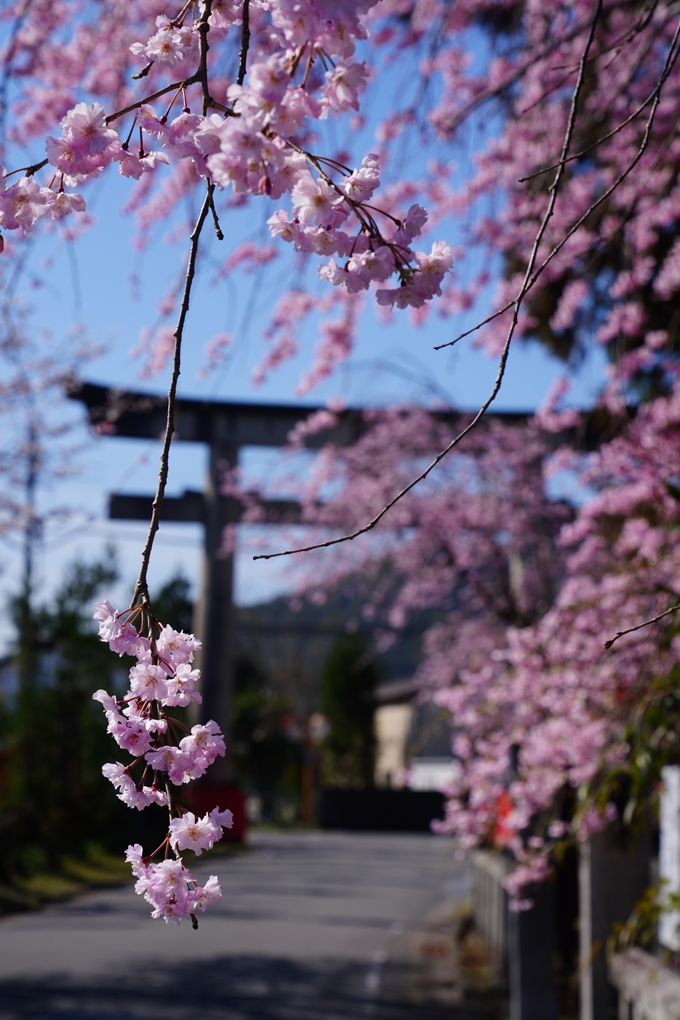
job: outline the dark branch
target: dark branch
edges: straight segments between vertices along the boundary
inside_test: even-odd
[[[200,80],[197,72],[188,78],[168,85],[126,107],[114,112],[106,117],[105,121],[107,125],[118,119],[128,113],[138,109],[143,105],[149,103],[173,90],[178,92],[183,88],[196,83]]]
[[[639,162],[648,146],[655,117],[661,98],[661,90],[680,54],[678,43],[680,36],[680,22],[678,22],[658,84],[656,88],[652,108],[646,123],[644,134],[637,153],[629,165],[610,186],[586,211],[572,226],[557,245],[553,249],[532,276],[527,290],[533,286],[548,265],[572,236],[586,221],[599,206],[604,203],[628,176]],[[460,334],[453,340],[434,348],[438,350],[451,346],[495,319],[511,308],[517,299],[515,298],[470,329]],[[567,160],[556,162],[555,167],[566,164]]]
[[[615,128],[575,154],[569,156],[565,162],[571,162],[580,158],[610,139],[620,132],[640,115],[655,99],[659,93],[666,78],[658,82],[654,89],[643,103],[627,118]],[[537,171],[525,177],[519,179],[518,183],[526,183],[556,168],[558,164],[553,164]]]
[[[160,460],[160,465],[157,489],[152,506],[152,516],[146,541],[142,554],[142,561],[132,600],[132,606],[140,600],[148,603],[149,599],[147,576],[154,539],[159,528],[161,512],[168,474],[170,446],[175,429],[175,413],[176,395],[181,363],[181,349],[183,334],[195,272],[200,236],[210,209],[211,199],[208,191],[205,198],[195,226],[190,238],[191,242],[183,295],[176,329],[171,381],[169,387],[166,426]]]
[[[247,59],[250,41],[249,8],[249,0],[243,0],[242,22],[241,45],[239,56],[239,65],[237,77],[237,85],[243,85],[247,71]]]
[[[19,168],[5,174],[4,179],[14,175],[14,174],[23,172],[28,177],[33,175],[48,164],[49,160],[46,158],[35,164],[28,166]]]
[[[610,639],[604,643],[604,648],[607,650],[611,648],[617,640],[625,635],[637,631],[661,620],[665,617],[679,610],[680,610],[680,605],[675,605],[662,613],[637,625],[621,631],[617,632],[614,638]]]
[[[515,299],[513,299],[504,306],[491,314],[479,322],[474,326],[458,335],[451,341],[435,346],[433,349],[437,351],[456,344],[461,340],[475,332],[494,320],[507,311],[513,306]]]
[[[215,186],[212,182],[208,182],[208,199],[213,220],[216,237],[220,241],[224,240],[224,235],[221,228],[214,200],[214,192]]]

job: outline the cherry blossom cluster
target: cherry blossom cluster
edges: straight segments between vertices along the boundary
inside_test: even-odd
[[[424,207],[414,203],[402,218],[371,203],[380,186],[380,158],[370,153],[354,171],[334,159],[314,156],[296,140],[309,132],[310,121],[359,109],[359,97],[369,75],[365,62],[354,60],[356,41],[368,37],[362,20],[376,0],[357,0],[340,6],[317,0],[304,6],[283,0],[273,4],[252,2],[248,30],[254,37],[248,56],[246,79],[220,85],[223,102],[214,98],[210,40],[215,36],[219,55],[228,37],[241,41],[242,4],[205,1],[196,9],[188,3],[177,16],[157,15],[152,36],[144,43],[136,40],[129,47],[130,54],[146,62],[136,78],[151,78],[154,85],[171,71],[179,77],[168,109],[160,113],[151,101],[160,90],[149,88],[145,97],[107,116],[100,102],[79,102],[61,119],[61,135],[46,137],[47,158],[0,196],[0,226],[28,232],[45,213],[59,219],[86,208],[81,193],[66,191],[97,178],[108,164],[118,163],[121,175],[138,179],[162,165],[192,164],[192,179],[204,178],[212,188],[229,189],[237,196],[266,195],[275,200],[290,194],[293,215],[280,208],[269,220],[271,235],[292,242],[297,251],[331,257],[318,271],[321,278],[354,294],[396,278],[397,287],[376,289],[380,304],[417,307],[437,296],[454,260],[448,243],[438,240],[428,254],[410,247],[428,219]],[[50,183],[40,188],[32,176],[49,163]],[[124,141],[110,124],[126,117],[129,133]],[[181,93],[184,109],[172,117],[172,108]],[[192,95],[203,112],[191,112]],[[192,63],[199,71],[185,73]]]
[[[564,838],[585,838],[618,813],[608,795],[616,777],[635,773],[633,718],[677,681],[677,642],[672,618],[628,636],[606,653],[603,644],[620,630],[637,625],[678,601],[677,421],[677,301],[680,294],[680,193],[674,161],[680,149],[675,128],[680,107],[680,66],[671,47],[678,23],[677,11],[657,5],[643,22],[619,5],[604,5],[589,58],[587,95],[581,96],[572,145],[552,217],[538,251],[537,265],[548,262],[519,314],[518,336],[541,339],[563,357],[597,346],[615,359],[601,412],[625,422],[625,401],[672,389],[673,394],[646,407],[625,437],[603,447],[583,472],[581,496],[592,495],[565,529],[557,553],[550,540],[540,569],[530,550],[513,549],[509,521],[522,521],[527,499],[545,500],[538,456],[533,482],[520,470],[504,508],[492,498],[496,480],[462,491],[457,476],[450,480],[449,503],[422,536],[410,531],[421,519],[416,494],[394,507],[392,524],[404,529],[395,545],[382,535],[400,577],[391,620],[398,627],[421,606],[451,607],[428,635],[420,676],[428,693],[451,716],[453,751],[464,767],[452,788],[445,828],[468,844],[505,842],[520,864],[510,884],[519,898],[522,885],[546,874],[554,844]],[[490,354],[502,348],[559,160],[576,72],[597,7],[588,1],[513,4],[512,19],[475,0],[442,9],[418,0],[406,11],[400,0],[387,0],[372,14],[393,16],[380,24],[380,45],[396,57],[413,47],[433,55],[420,63],[421,96],[436,97],[435,103],[415,103],[411,92],[380,128],[381,166],[407,145],[409,132],[437,138],[438,154],[425,173],[394,185],[394,195],[427,199],[431,223],[465,215],[467,246],[483,252],[480,272],[445,279],[438,311],[453,316],[488,295],[489,264],[503,263],[492,305],[480,308],[480,317],[509,305],[477,334]],[[377,427],[357,462],[334,450],[318,467],[325,484],[342,482],[344,494],[319,510],[310,498],[308,517],[343,531],[365,524],[408,479],[409,444]],[[460,186],[454,148],[479,109],[496,113],[500,130],[484,133],[470,176]],[[472,52],[464,31],[487,19],[494,28],[486,60]],[[362,557],[348,551],[327,574],[334,581]],[[500,795],[507,795],[514,807],[499,825]],[[571,411],[560,426],[578,431],[580,418]],[[644,794],[653,801],[657,775],[652,769]],[[667,68],[660,104],[654,109],[653,95]],[[470,578],[476,578],[485,597],[470,597]],[[574,454],[563,450],[558,461],[574,470]],[[467,505],[476,508],[478,517],[460,521]],[[312,591],[320,586],[318,568],[309,574]],[[374,592],[367,601],[366,619],[375,614]],[[449,538],[455,527],[460,538],[453,556]],[[521,613],[507,593],[522,593]],[[493,541],[478,541],[482,522]],[[502,442],[496,469],[504,476]],[[531,587],[541,575],[546,587]]]
[[[136,56],[141,57],[153,65],[173,67],[181,63],[190,56],[198,57],[198,39],[194,23],[187,25],[183,23],[187,8],[185,9],[182,16],[174,21],[164,15],[157,16],[155,22],[156,32],[148,39],[146,43],[136,42],[129,47],[131,53]]]
[[[58,221],[71,212],[81,212],[85,210],[85,201],[79,194],[56,191],[46,187],[40,187],[34,178],[24,176],[7,188],[2,185],[3,189],[0,195],[0,214],[2,225],[8,229],[29,232],[37,220],[45,216]]]
[[[361,169],[350,172],[337,186],[325,176],[315,178],[304,165],[292,190],[293,217],[281,209],[268,220],[272,235],[292,243],[297,251],[334,256],[319,271],[319,276],[337,286],[344,285],[350,295],[367,289],[374,283],[384,283],[396,273],[400,276],[400,286],[393,289],[377,289],[376,296],[379,304],[418,307],[436,295],[441,295],[441,283],[453,264],[451,249],[445,242],[435,242],[429,255],[409,250],[411,243],[420,233],[427,219],[426,209],[416,204],[411,206],[403,220],[395,222],[387,238],[382,234],[364,205],[379,186],[379,156],[370,153],[362,162]],[[359,219],[360,231],[354,237],[341,229],[352,213]]]
[[[500,259],[508,265],[497,287],[497,308],[513,300],[545,206],[551,174],[539,172],[557,160],[567,118],[570,90],[595,10],[591,0],[548,0],[537,18],[535,4],[515,4],[512,18],[491,17],[486,1],[464,0],[449,10],[421,0],[405,6],[401,0],[296,3],[292,0],[250,1],[250,44],[241,85],[224,68],[235,68],[243,36],[242,0],[221,0],[163,10],[140,0],[113,0],[97,10],[97,23],[83,17],[76,0],[62,0],[58,6],[33,2],[9,36],[7,72],[15,87],[9,137],[23,145],[55,134],[54,125],[62,120],[62,136],[49,142],[54,162],[47,182],[57,201],[22,181],[8,189],[1,217],[8,230],[28,230],[37,217],[84,208],[61,179],[58,163],[88,165],[94,178],[108,159],[143,182],[131,204],[144,237],[165,221],[204,175],[230,190],[238,202],[260,194],[283,197],[299,187],[291,209],[271,225],[307,258],[325,256],[324,278],[338,282],[359,311],[362,288],[372,280],[386,306],[411,305],[421,322],[440,288],[439,312],[454,315],[488,296],[489,268]],[[672,172],[678,143],[673,131],[680,95],[678,62],[671,65],[650,131],[647,152],[601,210],[576,229],[536,285],[518,324],[521,335],[546,337],[562,353],[597,341],[609,349],[635,351],[620,369],[636,378],[655,371],[664,348],[675,344],[667,324],[678,286],[678,250],[672,239],[678,220],[678,189]],[[676,23],[674,8],[659,4],[642,20],[633,8],[607,8],[597,23],[591,54],[588,95],[582,97],[571,153],[580,155],[566,166],[555,211],[539,253],[539,263],[631,164],[644,137],[650,97],[664,68]],[[376,148],[383,170],[413,142],[436,158],[400,173],[375,204],[404,224],[409,206],[428,204],[430,228],[454,216],[462,225],[466,249],[481,249],[480,269],[455,278],[446,250],[414,251],[389,246],[401,228],[380,213],[365,209],[350,232],[309,217],[308,199],[339,212],[339,194],[362,169],[348,171],[346,155],[331,153],[334,162],[307,161],[316,124],[347,113],[357,127],[364,89],[380,70],[417,53],[430,55],[415,62],[403,96],[378,130]],[[461,183],[455,147],[460,137],[467,153],[466,124],[488,109],[498,117],[499,131],[478,133],[473,170]],[[95,131],[95,153],[63,122],[89,100],[110,110],[105,129]],[[204,117],[196,74],[200,59],[201,22],[206,14],[208,104]],[[491,352],[503,344],[509,319],[500,315],[479,336]],[[472,52],[469,39],[486,23],[494,23],[494,45]],[[355,331],[346,332],[332,345],[334,365],[351,351]],[[267,367],[294,353],[297,343],[291,334]],[[391,264],[399,286],[386,287],[380,278]],[[158,100],[143,102],[171,84],[179,85]],[[121,140],[103,137],[116,126]],[[357,240],[349,250],[343,232]],[[0,18],[13,19],[11,4]]]
[[[680,601],[680,491],[676,485],[680,457],[680,394],[641,406],[632,425],[587,458],[562,445],[568,435],[579,434],[582,414],[551,412],[513,426],[490,420],[452,455],[448,467],[395,506],[392,517],[375,530],[373,542],[340,547],[332,561],[322,556],[301,568],[300,589],[315,598],[350,575],[367,578],[363,618],[381,648],[418,612],[436,611],[440,619],[427,630],[418,675],[424,697],[449,716],[453,755],[461,767],[447,789],[447,812],[439,831],[455,835],[463,847],[490,845],[510,851],[518,864],[507,882],[516,907],[528,906],[521,888],[547,875],[558,843],[584,839],[619,816],[617,783],[634,765],[637,743],[632,720],[641,705],[655,704],[677,687],[680,649],[674,617],[628,635],[607,652],[604,646],[618,631],[636,625]],[[446,424],[424,410],[398,408],[368,414],[362,437],[349,449],[326,448],[304,495],[304,520],[334,534],[350,531],[371,519],[431,451],[444,447],[465,417]],[[566,466],[579,472],[582,491],[592,493],[577,510],[550,494],[552,473]],[[334,415],[317,411],[308,429],[331,427]],[[295,449],[307,431],[298,427],[291,439]],[[668,716],[672,749],[674,717]],[[652,782],[646,795],[653,800],[656,790]]]
[[[211,875],[204,886],[199,886],[191,874],[180,859],[166,859],[156,864],[148,864],[143,856],[143,849],[138,843],[127,848],[126,859],[131,863],[133,873],[137,879],[134,890],[141,895],[153,906],[152,917],[162,918],[167,922],[180,923],[183,917],[195,918],[196,910],[204,911],[209,906],[221,900],[221,892],[217,876]]]
[[[167,837],[155,852],[145,857],[140,845],[129,847],[127,854],[137,880],[136,890],[154,907],[152,916],[176,923],[189,916],[196,925],[195,913],[222,898],[218,880],[213,875],[202,888],[182,861],[181,851],[191,849],[198,856],[222,838],[224,828],[233,827],[232,812],[217,808],[199,819],[176,803],[170,785],[181,786],[205,774],[208,767],[225,751],[224,739],[215,721],[189,726],[167,712],[167,708],[184,708],[202,701],[196,686],[201,674],[191,664],[200,643],[193,635],[150,623],[148,636],[140,632],[131,621],[149,614],[139,606],[120,614],[105,600],[96,604],[94,615],[99,624],[99,636],[116,654],[135,657],[136,663],[129,671],[130,687],[124,697],[118,698],[100,689],[92,697],[102,704],[107,721],[107,730],[119,746],[134,757],[127,765],[117,762],[103,765],[102,772],[116,788],[119,799],[129,807],[142,810],[152,804],[166,806],[171,814]],[[163,851],[164,859],[157,864],[152,859]]]
[[[106,126],[103,107],[99,104],[78,103],[61,121],[61,135],[57,138],[48,136],[46,146],[49,162],[55,171],[49,184],[40,188],[34,176],[24,176],[8,187],[4,186],[0,198],[0,223],[5,229],[30,232],[38,219],[47,216],[58,221],[73,212],[85,212],[85,199],[78,193],[65,190],[96,176],[111,162],[118,162],[121,174],[137,179],[145,172],[154,169],[157,163],[169,163],[168,157],[164,152],[154,151],[135,155],[122,145],[116,131]],[[2,169],[3,179],[8,176]]]

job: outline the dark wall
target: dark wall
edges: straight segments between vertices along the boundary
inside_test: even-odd
[[[319,826],[324,829],[338,829],[354,831],[429,832],[433,819],[442,819],[444,815],[444,797],[439,791],[421,791],[367,788],[363,789],[325,789],[321,791],[318,812]]]

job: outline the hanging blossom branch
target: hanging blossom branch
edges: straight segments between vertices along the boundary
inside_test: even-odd
[[[534,240],[522,286],[514,302],[513,316],[499,361],[499,366],[493,387],[488,397],[470,422],[430,463],[422,472],[396,494],[367,524],[347,535],[298,548],[272,553],[254,555],[253,560],[262,559],[266,560],[334,546],[354,539],[373,530],[392,508],[416,486],[426,479],[435,467],[475,428],[495,399],[502,385],[511,345],[517,326],[521,304],[532,283],[532,275],[541,242],[554,212],[558,189],[563,175],[574,129],[579,99],[583,84],[586,64],[602,8],[602,0],[598,0],[579,64],[578,73],[572,96],[570,111],[557,170],[549,189],[550,196],[547,208]]]
[[[194,929],[199,928],[196,913],[221,900],[220,882],[213,874],[202,887],[185,864],[180,851],[191,849],[198,856],[222,838],[223,829],[233,827],[233,813],[215,808],[200,819],[172,798],[171,784],[182,785],[203,775],[218,755],[225,755],[225,741],[214,720],[190,728],[166,711],[170,707],[187,707],[202,700],[195,688],[201,673],[190,666],[200,643],[196,638],[159,623],[152,613],[147,576],[155,537],[158,531],[168,475],[170,448],[175,429],[176,392],[181,368],[181,352],[202,230],[211,209],[219,232],[210,182],[192,234],[183,294],[176,329],[165,433],[160,458],[160,466],[150,525],[130,609],[120,614],[105,600],[94,607],[101,637],[116,653],[135,656],[137,663],[130,671],[130,691],[120,700],[101,689],[92,696],[103,705],[109,731],[120,746],[136,756],[127,767],[118,762],[105,765],[101,771],[117,787],[119,799],[139,811],[154,803],[167,806],[169,819],[167,836],[154,852],[146,856],[140,844],[128,847],[126,856],[137,879],[136,889],[153,907],[152,916],[176,923],[189,916]],[[200,34],[201,57],[198,74],[203,88],[204,114],[210,99],[207,81],[207,30]],[[212,0],[207,0],[201,24],[206,26]],[[150,771],[154,777],[151,785],[144,785]],[[136,768],[140,777],[135,781],[131,775]],[[162,853],[162,861],[153,862]]]
[[[176,923],[189,916],[194,928],[198,927],[196,913],[222,898],[217,876],[210,876],[205,886],[200,886],[183,861],[180,851],[191,848],[198,855],[222,838],[223,828],[233,827],[233,813],[216,808],[200,819],[172,799],[170,784],[182,785],[201,776],[218,755],[225,755],[225,740],[214,720],[189,728],[165,711],[169,707],[202,703],[196,688],[201,672],[191,668],[194,652],[201,646],[196,638],[159,623],[152,613],[147,576],[155,536],[158,532],[169,467],[169,452],[175,428],[176,391],[181,367],[181,347],[194,278],[201,234],[213,201],[209,185],[192,235],[184,289],[176,330],[165,433],[160,458],[160,469],[150,525],[130,609],[120,614],[105,600],[95,607],[95,618],[100,622],[100,637],[116,652],[135,656],[138,662],[130,671],[130,689],[123,699],[117,699],[101,689],[92,696],[103,704],[109,731],[120,746],[137,756],[127,767],[119,763],[104,765],[102,772],[117,788],[120,800],[139,811],[153,803],[167,805],[169,817],[168,835],[154,853],[145,856],[139,844],[129,847],[126,856],[137,879],[136,889],[154,908],[151,915]],[[154,774],[151,786],[143,785],[150,770]],[[137,766],[141,777],[135,782],[130,774]],[[158,773],[168,773],[162,791]],[[153,864],[153,858],[163,852],[162,862]],[[139,630],[131,621],[139,620]]]
[[[212,196],[208,190],[196,224],[190,236],[191,243],[184,288],[177,326],[175,332],[171,379],[168,394],[167,415],[160,460],[160,466],[156,493],[152,505],[152,515],[146,541],[143,550],[140,572],[136,583],[132,600],[132,605],[149,602],[147,576],[155,537],[160,525],[160,518],[169,470],[169,458],[170,448],[175,429],[176,392],[181,368],[181,349],[185,323],[189,308],[191,290],[195,275],[200,236],[208,214],[212,206]]]
[[[170,783],[180,786],[200,777],[226,748],[222,732],[213,720],[190,728],[166,710],[172,707],[186,708],[203,700],[196,688],[201,673],[190,666],[201,643],[194,637],[159,623],[152,613],[148,589],[147,574],[155,535],[158,530],[168,471],[170,446],[173,434],[177,383],[180,373],[182,336],[188,311],[200,236],[210,208],[210,195],[206,195],[192,236],[183,298],[175,336],[172,376],[168,396],[167,421],[152,517],[131,608],[120,614],[105,600],[95,606],[100,636],[118,655],[129,654],[138,660],[130,671],[130,689],[121,700],[100,689],[92,697],[103,705],[109,731],[120,747],[135,756],[126,767],[119,762],[104,765],[102,771],[118,790],[118,796],[127,806],[141,810],[152,804],[167,805],[170,824],[165,839],[153,853],[146,855],[139,843],[127,848],[126,856],[137,879],[136,890],[153,906],[152,917],[175,923],[189,916],[193,927],[198,928],[196,912],[222,899],[218,878],[212,874],[202,887],[185,864],[180,851],[190,849],[198,856],[222,838],[223,829],[233,827],[233,813],[216,808],[199,819],[172,798]],[[151,785],[144,785],[150,772],[153,778]],[[162,861],[153,862],[162,853]]]

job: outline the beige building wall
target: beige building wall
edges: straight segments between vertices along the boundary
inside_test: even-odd
[[[382,705],[375,712],[375,729],[377,745],[376,752],[375,781],[377,786],[387,787],[403,785],[402,774],[406,767],[405,754],[406,743],[415,712],[411,703],[402,704]]]

